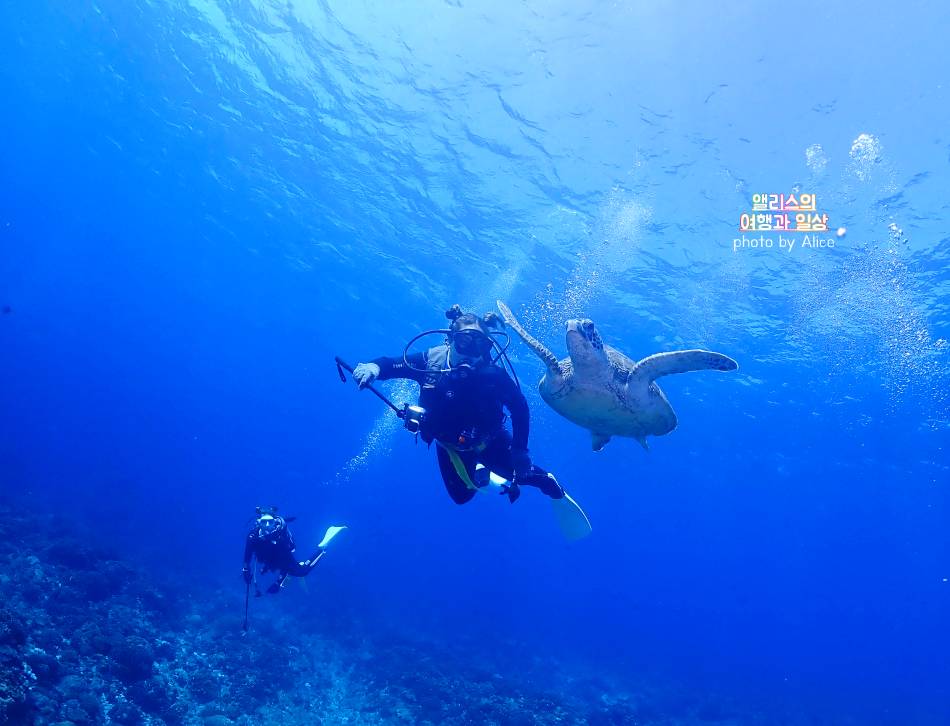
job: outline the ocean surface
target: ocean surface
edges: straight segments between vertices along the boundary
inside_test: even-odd
[[[945,3],[462,2],[346,2],[335,0],[10,0],[0,5],[0,579],[0,721],[23,723],[270,724],[950,724],[950,86],[946,51],[950,6]],[[531,408],[530,454],[565,486],[591,518],[592,536],[568,543],[539,491],[454,505],[445,492],[434,457],[377,398],[338,378],[334,355],[352,363],[401,352],[417,332],[444,326],[449,305],[484,314],[500,299],[560,358],[568,318],[591,317],[606,342],[636,360],[656,352],[705,347],[736,359],[738,372],[694,372],[660,380],[680,423],[642,447],[621,437],[594,453],[588,432],[556,414],[537,393],[544,365],[515,335],[509,351]],[[348,524],[313,574],[276,597],[250,598],[249,633],[240,635],[246,595],[240,572],[245,536],[256,505],[279,505],[306,555],[330,524]],[[739,230],[761,195],[811,195],[826,231]],[[414,385],[381,384],[396,403],[415,401]]]

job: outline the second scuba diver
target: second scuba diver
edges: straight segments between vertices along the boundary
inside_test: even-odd
[[[279,593],[289,575],[304,577],[312,571],[325,552],[326,545],[344,527],[330,527],[313,556],[307,560],[298,561],[295,551],[294,539],[286,524],[295,518],[285,518],[278,515],[276,507],[257,507],[254,525],[246,537],[243,561],[244,565],[242,573],[245,582],[249,587],[254,578],[252,559],[256,560],[263,574],[275,570],[278,574],[277,580],[267,588],[267,592],[273,594]],[[255,595],[260,596],[261,592],[257,590]]]
[[[534,486],[553,499],[562,499],[566,494],[553,475],[532,464],[528,449],[529,411],[527,402],[520,388],[497,361],[504,353],[490,335],[504,328],[501,319],[492,312],[482,317],[463,312],[456,304],[445,315],[451,322],[447,334],[444,344],[398,358],[384,357],[358,364],[352,371],[361,389],[376,380],[400,378],[413,380],[420,384],[419,407],[410,410],[415,414],[408,420],[427,444],[436,443],[440,472],[449,495],[458,505],[470,501],[480,488],[488,484],[488,471],[511,482],[503,489],[512,503],[520,496],[520,486]],[[511,434],[505,427],[505,408],[511,419]],[[500,354],[493,361],[492,354],[497,350]],[[476,470],[478,463],[486,468]]]

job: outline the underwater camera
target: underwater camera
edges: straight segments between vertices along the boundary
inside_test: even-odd
[[[424,421],[426,412],[424,408],[415,405],[405,404],[403,409],[402,416],[405,428],[411,433],[418,434]]]

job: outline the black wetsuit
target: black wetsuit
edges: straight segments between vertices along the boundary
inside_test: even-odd
[[[247,534],[244,556],[244,566],[249,569],[252,557],[256,557],[257,561],[262,567],[262,572],[275,571],[279,573],[277,584],[281,584],[287,575],[302,577],[307,575],[313,568],[311,564],[313,560],[301,562],[295,558],[295,543],[289,530],[284,526],[275,536],[261,537],[256,528]]]
[[[524,395],[502,367],[486,363],[475,367],[459,366],[445,373],[448,349],[446,344],[407,357],[408,366],[401,358],[382,357],[373,361],[380,369],[379,380],[401,378],[413,380],[420,384],[419,404],[426,412],[419,434],[426,443],[438,441],[437,453],[441,475],[450,496],[458,505],[470,501],[477,492],[475,469],[478,463],[510,481],[515,477],[513,450],[526,453],[529,429],[529,409]],[[518,483],[537,486],[550,496],[562,497],[561,489],[538,467],[531,467],[531,476],[519,478]],[[512,433],[505,430],[505,408],[511,417]],[[464,477],[458,466],[464,467]]]

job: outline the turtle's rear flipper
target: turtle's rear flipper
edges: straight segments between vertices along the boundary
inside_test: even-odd
[[[592,432],[592,447],[593,451],[601,451],[604,447],[611,439],[611,435],[602,433]]]
[[[656,354],[639,361],[630,375],[648,381],[652,381],[662,376],[701,370],[709,370],[730,371],[738,369],[738,362],[720,353],[702,350],[684,350]]]

